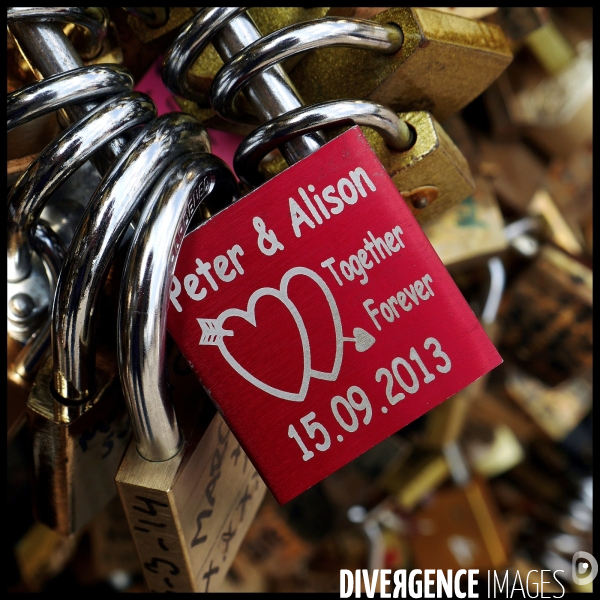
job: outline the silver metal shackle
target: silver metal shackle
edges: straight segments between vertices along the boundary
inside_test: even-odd
[[[489,325],[495,322],[503,295],[506,282],[506,273],[503,262],[497,255],[488,260],[487,264],[490,277],[490,288],[484,306],[481,317],[482,322]]]
[[[397,52],[403,43],[403,32],[395,25],[382,25],[364,20],[328,17],[312,21],[294,24],[274,32],[254,42],[224,65],[215,77],[211,88],[210,97],[212,106],[223,118],[244,123],[245,119],[237,101],[239,94],[258,74],[292,56],[312,50],[327,47],[350,47],[390,54]]]
[[[306,107],[279,63],[294,55],[314,49],[332,46],[353,47],[390,54],[398,51],[404,42],[403,32],[394,24],[381,25],[367,20],[339,18],[325,18],[289,26],[262,37],[243,8],[193,8],[197,15],[178,37],[165,57],[163,65],[163,80],[173,92],[201,103],[206,99],[192,88],[186,80],[186,72],[210,39],[225,63],[214,79],[210,94],[211,105],[221,117],[235,121],[248,121],[237,102],[239,93],[243,92],[261,121],[267,121],[245,139],[236,152],[235,167],[237,175],[248,185],[255,185],[263,181],[257,170],[258,163],[271,150],[279,148],[290,165],[311,154],[326,142],[320,128],[356,124],[374,127],[391,147],[405,151],[414,144],[415,136],[411,128],[393,112],[375,102],[344,100]]]
[[[164,84],[175,94],[192,100],[204,107],[210,107],[209,98],[198,93],[196,89],[190,85],[187,76],[189,70],[194,62],[210,42],[212,37],[233,18],[244,13],[247,7],[226,7],[209,9],[199,13],[188,23],[183,28],[165,54],[161,71]]]
[[[107,33],[109,18],[107,10],[101,7],[7,7],[7,20],[9,24],[20,22],[55,23],[72,23],[84,27],[88,33],[84,39],[85,47],[81,49],[80,54],[85,59],[95,58],[100,52]]]
[[[85,67],[84,62],[58,24],[49,22],[13,21],[7,26],[21,52],[39,81],[57,74],[79,69]],[[123,151],[131,136],[127,133],[112,140],[97,152],[92,158],[92,162],[102,176]],[[97,102],[84,102],[70,105],[63,109],[71,122],[75,122],[97,107]]]
[[[148,461],[162,461],[170,459],[180,451],[183,442],[168,388],[166,369],[166,320],[170,291],[178,255],[187,229],[195,211],[211,194],[228,203],[237,198],[237,186],[234,176],[220,159],[211,155],[195,153],[176,160],[162,175],[149,195],[128,254],[121,287],[119,307],[119,371],[139,454]]]
[[[31,249],[29,243],[30,232],[35,226],[49,196],[76,170],[95,152],[103,145],[119,136],[129,129],[148,122],[156,116],[156,109],[149,97],[138,92],[127,92],[103,103],[79,121],[68,128],[44,149],[28,167],[12,188],[8,196],[7,267],[7,278],[9,282],[17,282],[26,278],[31,270]]]
[[[106,175],[90,201],[67,253],[57,286],[52,322],[53,376],[54,389],[59,396],[70,401],[83,401],[93,393],[95,382],[95,330],[97,313],[94,309],[114,255],[121,239],[152,185],[171,161],[183,154],[199,150],[210,151],[210,145],[207,132],[193,117],[180,113],[172,113],[156,119],[140,133]]]
[[[132,76],[127,69],[118,65],[93,65],[58,74],[26,86],[7,95],[7,131],[39,117],[70,105],[77,104],[116,95],[133,89],[134,81]]]
[[[259,185],[265,180],[258,169],[260,161],[271,151],[299,134],[347,125],[358,125],[370,127],[379,133],[388,145],[398,150],[406,150],[414,144],[415,135],[406,123],[392,110],[380,104],[371,101],[353,100],[337,100],[301,108],[281,116],[257,128],[240,143],[234,156],[234,169],[241,181],[251,186]]]
[[[247,7],[215,7],[203,9],[195,7],[196,16],[180,34],[166,54],[163,63],[163,82],[176,94],[205,103],[207,99],[200,98],[186,83],[185,76],[188,68],[210,40],[225,63],[262,36],[250,16],[244,13]],[[256,76],[250,84],[245,87],[244,92],[260,123],[268,121],[302,106],[303,102],[288,76],[280,65],[275,65]],[[311,133],[294,139],[281,147],[281,151],[290,165],[313,153],[325,143],[325,138],[319,133]]]

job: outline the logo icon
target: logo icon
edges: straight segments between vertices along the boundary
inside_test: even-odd
[[[598,564],[595,558],[591,554],[584,551],[578,551],[573,555],[572,562],[572,579],[576,585],[586,585],[592,582],[598,574]]]

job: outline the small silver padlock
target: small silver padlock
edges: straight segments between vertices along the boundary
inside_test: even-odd
[[[119,354],[121,378],[137,443],[130,444],[116,477],[116,482],[138,552],[149,591],[215,591],[223,579],[262,499],[266,488],[220,416],[202,410],[191,433],[185,441],[179,428],[166,377],[166,315],[176,261],[187,228],[201,202],[206,202],[211,213],[237,196],[236,181],[223,162],[213,156],[200,154],[177,160],[156,185],[143,212],[127,260],[121,292],[119,323]]]

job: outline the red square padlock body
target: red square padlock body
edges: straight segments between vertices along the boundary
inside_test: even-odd
[[[168,323],[170,332],[276,499],[283,504],[474,381],[502,362],[498,354],[358,127],[354,127],[207,221],[185,238],[177,264],[169,302]]]

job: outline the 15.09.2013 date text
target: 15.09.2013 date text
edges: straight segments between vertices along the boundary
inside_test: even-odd
[[[452,364],[450,358],[442,349],[438,340],[433,337],[427,337],[422,347],[432,355],[426,359],[430,366],[428,367],[415,347],[410,347],[409,360],[399,357],[394,358],[391,363],[391,369],[380,367],[375,374],[376,382],[386,381],[386,395],[389,405],[393,406],[405,398],[407,394],[416,394],[420,388],[421,383],[428,384],[435,380],[437,373],[446,374],[451,370]],[[333,397],[330,404],[331,411],[337,423],[345,432],[352,433],[359,429],[361,417],[363,425],[369,425],[373,416],[373,408],[365,392],[359,386],[350,386],[345,397],[340,395]],[[331,436],[325,427],[316,420],[316,414],[313,410],[299,420],[309,438],[315,440],[318,434],[324,439],[315,445],[316,451],[325,452],[331,447]],[[307,461],[314,457],[315,453],[307,447],[295,426],[291,423],[288,428],[288,437],[295,440],[303,454],[303,460]],[[398,384],[402,390],[394,394],[394,383]],[[381,413],[388,413],[388,406],[381,406]],[[344,436],[340,433],[336,438],[338,442],[343,442]],[[442,360],[431,365],[430,358]]]

